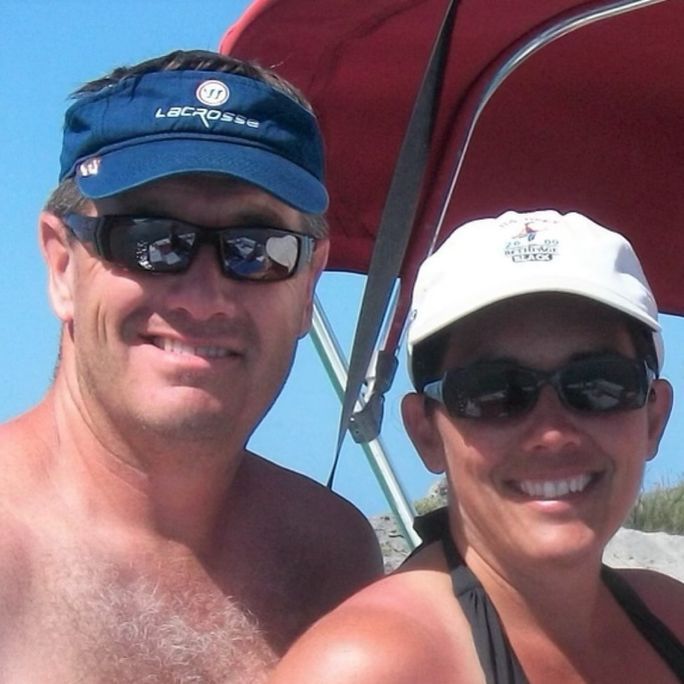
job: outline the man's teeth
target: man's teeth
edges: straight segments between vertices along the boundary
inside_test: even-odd
[[[192,346],[175,339],[159,338],[154,338],[154,345],[160,348],[167,352],[183,355],[192,355],[207,358],[221,358],[229,356],[231,353],[228,349],[216,346]]]
[[[555,499],[569,494],[583,491],[591,480],[589,473],[575,477],[561,480],[537,481],[520,481],[518,485],[521,491],[534,498]]]

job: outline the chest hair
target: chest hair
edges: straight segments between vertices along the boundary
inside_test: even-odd
[[[264,680],[276,659],[255,619],[230,598],[225,596],[212,585],[205,575],[187,567],[157,567],[154,572],[141,572],[140,568],[122,567],[91,558],[75,562],[70,561],[43,565],[42,595],[35,605],[34,624],[40,624],[40,634],[36,635],[42,646],[46,663],[53,662],[52,672],[65,672],[64,681],[93,684],[141,682],[147,683],[210,684],[217,682],[232,684],[255,684]]]

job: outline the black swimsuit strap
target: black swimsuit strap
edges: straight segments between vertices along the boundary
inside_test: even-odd
[[[495,607],[480,582],[463,561],[449,535],[445,535],[442,539],[444,551],[450,570],[454,593],[471,627],[474,642],[487,684],[527,684],[528,680],[506,635]]]
[[[495,607],[478,579],[467,566],[456,548],[450,535],[447,509],[443,508],[416,519],[413,526],[423,539],[423,546],[436,541],[441,541],[452,579],[453,590],[471,627],[474,643],[488,684],[526,684],[528,681],[506,635]],[[680,680],[684,683],[684,645],[661,620],[651,612],[636,592],[621,575],[607,566],[603,566],[601,576],[604,583],[639,632],[651,645]]]
[[[651,612],[637,593],[621,575],[607,566],[602,567],[602,579],[618,603],[627,614],[633,624],[639,632],[650,644],[682,682],[684,682],[684,645],[663,622]]]
[[[413,553],[434,542],[441,542],[450,572],[454,594],[460,604],[464,614],[470,625],[478,657],[486,679],[487,684],[528,684],[528,681],[506,635],[495,607],[480,582],[464,562],[454,544],[449,531],[448,508],[440,508],[414,519],[414,528],[424,542]]]

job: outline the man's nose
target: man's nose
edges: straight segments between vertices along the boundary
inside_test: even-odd
[[[245,286],[223,275],[219,263],[215,245],[205,244],[200,246],[188,270],[183,273],[167,276],[166,304],[171,308],[183,311],[196,320],[207,320],[217,315],[231,315],[236,310],[239,299],[236,295],[236,290]]]

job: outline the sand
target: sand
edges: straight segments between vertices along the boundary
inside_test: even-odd
[[[628,529],[621,529],[607,546],[604,556],[604,563],[614,567],[627,567],[648,568],[662,572],[684,582],[684,536],[670,535],[663,532],[646,533]]]

